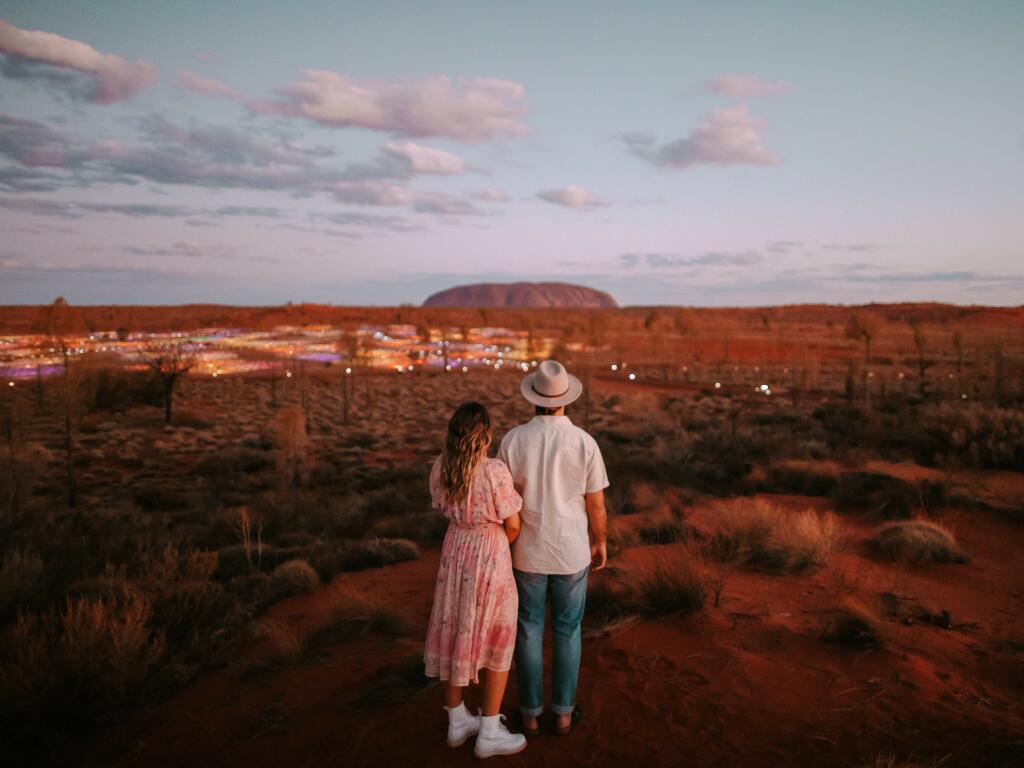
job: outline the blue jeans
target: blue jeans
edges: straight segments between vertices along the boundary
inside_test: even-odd
[[[515,651],[520,708],[523,715],[536,717],[543,712],[543,642],[546,606],[549,597],[551,602],[553,641],[551,710],[557,714],[569,714],[574,710],[581,651],[581,622],[584,614],[589,566],[577,573],[568,575],[537,574],[514,570],[519,596],[517,635]]]

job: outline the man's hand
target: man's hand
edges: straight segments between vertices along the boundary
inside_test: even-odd
[[[607,563],[607,543],[603,541],[591,544],[591,559],[592,557],[591,568],[592,571],[598,571],[604,568]]]

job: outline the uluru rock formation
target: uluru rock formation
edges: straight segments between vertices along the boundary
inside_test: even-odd
[[[533,308],[554,307],[577,308],[615,308],[617,304],[610,294],[587,287],[559,282],[520,282],[516,283],[481,283],[456,286],[434,294],[427,298],[423,306],[428,307],[500,307]]]

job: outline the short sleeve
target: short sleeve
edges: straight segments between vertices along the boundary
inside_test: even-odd
[[[444,510],[445,506],[445,500],[441,491],[440,474],[440,461],[436,460],[431,471],[429,479],[429,488],[432,508],[436,510]]]
[[[599,447],[595,440],[590,440],[590,449],[587,453],[586,480],[586,484],[585,489],[586,493],[594,493],[600,491],[609,486],[609,482],[603,458]]]
[[[500,459],[488,462],[488,475],[494,508],[500,520],[504,520],[520,511],[522,507],[522,499],[515,489],[511,475],[506,465]]]

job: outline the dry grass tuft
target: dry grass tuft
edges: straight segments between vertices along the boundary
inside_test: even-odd
[[[286,623],[264,618],[257,622],[255,629],[256,638],[262,642],[259,655],[249,664],[250,669],[257,670],[293,668],[302,663],[306,656],[306,644]]]
[[[9,629],[5,639],[6,653],[0,672],[0,688],[19,697],[26,707],[45,719],[70,717],[75,720],[105,711],[122,703],[137,693],[164,656],[165,648],[163,635],[152,628],[152,607],[147,599],[137,592],[125,591],[121,597],[96,600],[86,598],[68,599],[63,607],[38,614],[21,614]]]
[[[868,602],[862,599],[849,597],[842,600],[822,634],[822,638],[827,642],[854,647],[877,647],[883,645],[885,641],[884,623],[878,610]]]
[[[356,592],[350,589],[340,588],[333,590],[329,598],[332,604],[331,617],[327,625],[317,633],[316,638],[320,644],[346,641],[362,633],[379,633],[396,637],[412,635],[415,630],[412,622],[407,615],[382,603],[376,596]]]
[[[937,523],[924,520],[912,520],[887,524],[878,529],[872,537],[871,545],[880,557],[887,560],[912,563],[916,565],[929,562],[942,563],[966,563],[969,559],[956,543],[953,534],[947,529]]]
[[[750,506],[730,505],[720,507],[716,519],[718,528],[705,543],[705,551],[710,559],[720,562],[741,561],[758,570],[775,574],[801,572],[825,566],[840,541],[840,528],[836,516],[830,513],[821,514],[811,510],[788,512],[762,500],[755,500]]]

